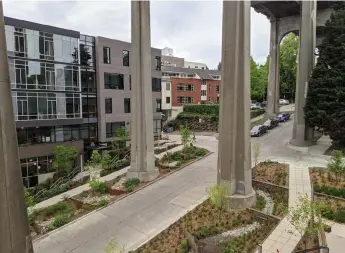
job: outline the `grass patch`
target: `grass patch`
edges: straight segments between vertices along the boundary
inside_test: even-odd
[[[254,204],[253,208],[258,210],[261,211],[265,208],[266,205],[266,201],[264,197],[258,194],[257,195],[257,199],[255,205]]]

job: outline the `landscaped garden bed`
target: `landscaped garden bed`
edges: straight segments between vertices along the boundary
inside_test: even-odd
[[[190,238],[193,237],[194,242],[205,249],[213,250],[204,252],[254,252],[260,243],[268,236],[279,220],[270,218],[258,218],[254,210],[232,211],[221,211],[214,206],[209,199],[188,213],[144,245],[134,252],[149,253],[189,252],[191,245]],[[237,249],[235,251],[230,250]]]
[[[308,236],[304,235],[298,243],[293,251],[294,252],[298,252],[306,249],[310,249],[314,248],[319,247],[319,239],[317,234],[315,234]],[[315,251],[308,251],[308,253],[318,253],[321,251],[317,250],[313,250]]]
[[[252,176],[253,180],[261,181],[263,182],[267,182],[280,186],[288,187],[288,176],[289,168],[287,164],[284,164],[273,161],[267,160],[256,165],[252,170]]]
[[[29,216],[30,230],[33,238],[40,236],[46,233],[62,226],[96,209],[98,206],[83,203],[74,199],[70,198],[43,209],[31,210]]]
[[[164,152],[169,151],[169,150],[181,145],[181,144],[166,142],[168,143],[165,143],[156,147],[155,146],[154,153],[155,155],[156,153],[156,155]]]

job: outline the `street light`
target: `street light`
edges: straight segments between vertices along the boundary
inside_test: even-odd
[[[27,209],[24,198],[24,194],[20,168],[17,140],[12,101],[11,88],[10,84],[6,42],[5,33],[5,28],[2,1],[0,0],[0,253],[33,253],[27,214]]]

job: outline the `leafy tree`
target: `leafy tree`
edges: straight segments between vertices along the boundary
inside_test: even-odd
[[[219,62],[217,66],[217,70],[220,71],[221,69],[221,62]]]
[[[93,167],[100,164],[102,161],[101,155],[100,155],[98,150],[93,150],[92,153],[91,157],[87,163],[87,166],[89,166]]]
[[[267,86],[268,82],[268,66],[264,65],[257,64],[251,56],[250,64],[251,70],[251,99],[260,101],[264,100]]]
[[[300,196],[297,201],[296,205],[289,207],[289,212],[288,210],[287,218],[290,222],[290,223],[300,235],[302,238],[304,234],[306,237],[316,235],[320,231],[324,230],[324,223],[322,219],[321,210],[322,206],[318,203],[313,201],[310,201],[307,195],[304,196]],[[305,249],[306,247],[308,245],[305,245]]]
[[[187,126],[185,126],[181,125],[180,128],[181,141],[184,147],[185,148],[186,148],[191,145],[191,144],[193,140],[192,132],[189,130]]]
[[[345,73],[344,69],[345,63],[345,6],[344,2],[334,2],[333,6],[336,10],[332,13],[323,30],[324,38],[321,44],[318,48],[319,52],[319,56],[316,67],[314,69],[309,83],[309,87],[305,109],[304,107],[306,122],[312,127],[317,127],[322,129],[327,133],[329,133],[330,137],[341,145],[345,145]]]
[[[221,212],[227,207],[229,192],[229,186],[226,184],[222,183],[220,184],[215,184],[211,186],[206,190],[209,196],[210,200],[215,207],[219,210],[219,219],[221,216]]]
[[[295,94],[296,83],[297,63],[296,64],[297,59],[299,43],[299,37],[292,33],[289,33],[282,41],[280,47],[280,93],[281,97],[284,97],[289,99],[294,98]]]
[[[333,172],[336,176],[336,179],[337,183],[340,181],[341,177],[345,172],[345,164],[343,160],[343,155],[342,151],[338,150],[333,150],[331,158],[327,166],[329,170],[329,171]]]
[[[74,161],[77,156],[78,152],[77,148],[73,146],[58,145],[54,148],[53,153],[53,162],[52,167],[60,171],[64,171],[68,173],[73,169],[73,167]]]

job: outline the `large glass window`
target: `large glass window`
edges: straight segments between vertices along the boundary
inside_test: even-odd
[[[166,104],[170,104],[170,97],[166,97]]]
[[[80,87],[79,74],[79,66],[58,64],[14,59],[9,60],[9,66],[11,78],[11,84],[12,88],[23,89],[58,90],[79,91]]]
[[[116,137],[116,130],[120,127],[125,126],[125,122],[110,122],[106,123],[106,137],[108,138],[112,137]]]
[[[95,77],[95,72],[92,71],[88,69],[86,70],[81,70],[81,82],[82,92],[89,92],[94,93],[98,90],[96,90]]]
[[[112,112],[112,98],[105,98],[105,111],[107,114],[111,114]]]
[[[160,99],[156,99],[156,112],[161,112],[162,110],[162,100]]]
[[[159,78],[152,78],[152,91],[157,92],[161,92],[161,79]]]
[[[26,159],[20,159],[22,176],[24,187],[29,188],[31,188],[37,186],[39,182],[38,181],[38,175],[55,172],[56,170],[52,167],[53,160],[52,156],[43,156],[39,157],[34,157]]]
[[[194,85],[192,84],[185,84],[181,83],[177,85],[177,91],[194,91]]]
[[[121,51],[123,52],[123,66],[129,66],[129,52],[130,51],[126,50]]]
[[[57,118],[63,119],[64,118],[80,118],[80,96],[82,96],[78,93],[70,94],[61,94],[41,92],[12,92],[13,101],[17,104],[17,112],[15,116],[16,121],[17,120],[56,119]]]
[[[105,61],[102,61],[106,64],[110,64],[111,62],[111,57],[110,48],[108,47],[103,47],[103,60]]]
[[[162,65],[161,61],[161,57],[160,56],[156,56],[155,58],[155,62],[156,70],[160,71],[161,69],[161,63]]]
[[[124,78],[123,74],[105,73],[104,74],[104,81],[105,89],[124,89]]]
[[[187,104],[194,103],[194,98],[192,97],[178,96],[177,99],[177,103],[180,104]]]
[[[124,101],[124,112],[126,113],[130,113],[131,111],[131,109],[130,98],[125,98]]]
[[[42,59],[50,61],[56,61],[69,63],[73,63],[77,64],[79,55],[78,43],[78,39],[66,36],[64,36],[48,33],[33,30],[10,26],[5,26],[6,33],[7,47],[9,54],[9,56],[26,57],[33,59]]]
[[[97,113],[96,104],[97,102],[95,97],[83,97],[82,100],[83,114],[83,118],[91,118],[96,117]]]

